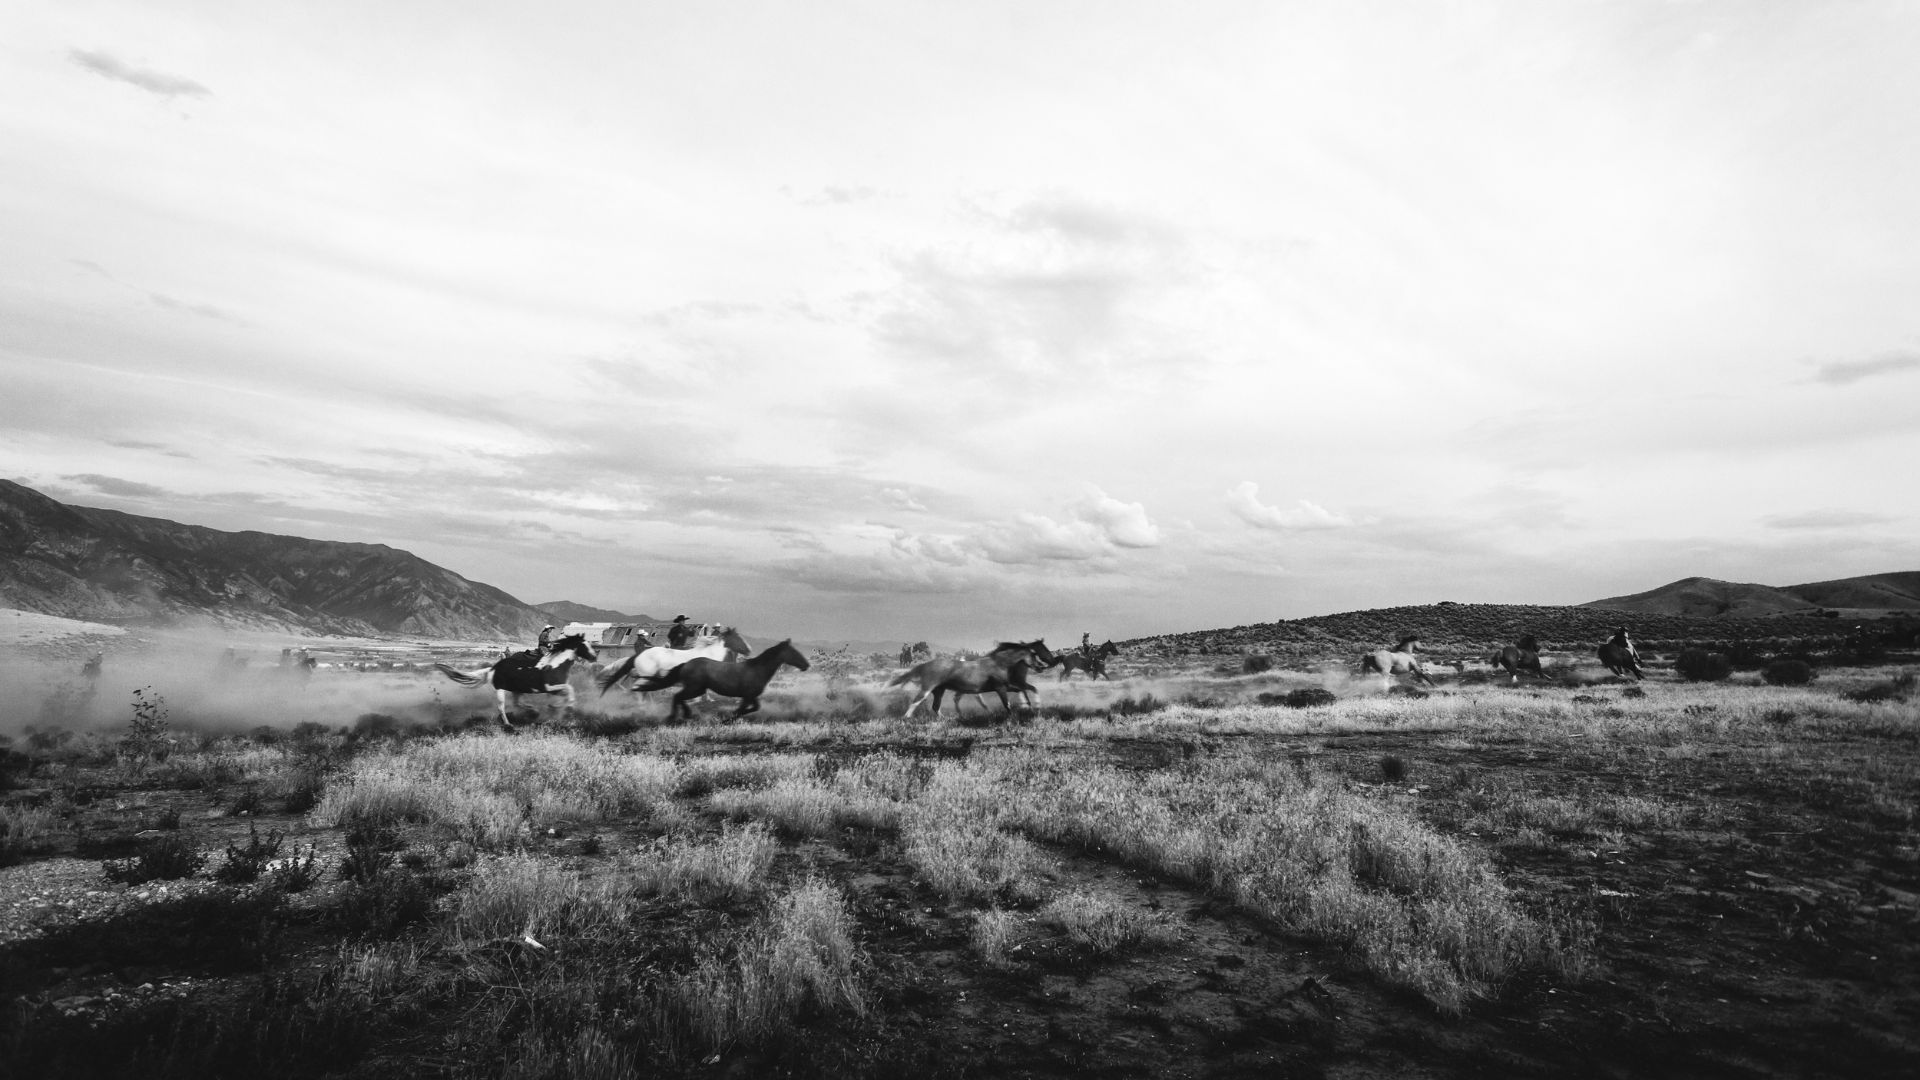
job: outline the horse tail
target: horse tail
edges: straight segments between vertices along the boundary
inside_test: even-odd
[[[455,669],[443,663],[435,663],[433,667],[457,683],[467,686],[478,686],[483,684],[488,674],[492,669],[492,665],[470,672],[463,672]]]
[[[631,688],[638,693],[648,693],[663,689],[676,684],[679,680],[676,674],[678,667],[665,674],[644,678]]]
[[[605,671],[593,677],[602,696],[629,673],[634,666],[639,654],[637,650],[618,665]]]
[[[897,675],[885,685],[890,688],[901,685],[918,675],[923,665],[916,665]]]
[[[1376,673],[1384,673],[1376,653],[1367,653],[1362,655],[1360,662],[1361,674]]]

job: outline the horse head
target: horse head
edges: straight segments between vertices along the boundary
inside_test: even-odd
[[[749,645],[743,637],[739,635],[734,627],[728,626],[720,626],[718,638],[726,647],[730,653],[743,657],[752,655],[752,651]]]
[[[1420,644],[1420,638],[1416,635],[1403,637],[1392,651],[1397,652],[1411,653],[1417,650]]]
[[[594,662],[598,655],[587,641],[585,635],[577,633],[557,639],[551,643],[549,656],[558,658],[563,654],[569,654],[587,662]]]
[[[1096,656],[1103,659],[1111,656],[1118,655],[1120,651],[1116,645],[1110,639],[1105,641],[1096,650]]]
[[[791,639],[785,639],[766,651],[775,655],[779,663],[784,663],[804,671],[810,668],[809,662],[791,643]]]

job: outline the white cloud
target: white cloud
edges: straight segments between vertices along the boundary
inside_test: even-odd
[[[1127,503],[1114,498],[1097,488],[1090,488],[1087,498],[1076,506],[1076,514],[1083,521],[1098,524],[1109,542],[1120,547],[1131,548],[1148,548],[1158,546],[1161,541],[1161,531],[1149,518],[1143,504],[1138,502]]]
[[[1277,530],[1329,529],[1350,526],[1353,522],[1347,516],[1329,511],[1319,505],[1304,499],[1298,500],[1292,510],[1264,504],[1257,497],[1258,485],[1251,481],[1244,481],[1226,493],[1227,504],[1236,515],[1249,524],[1259,528]]]

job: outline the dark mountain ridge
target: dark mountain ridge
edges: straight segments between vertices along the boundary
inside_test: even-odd
[[[475,640],[530,639],[548,620],[544,613],[493,586],[471,581],[408,552],[385,545],[315,540],[253,531],[229,532],[111,510],[65,505],[23,485],[0,479],[0,603],[43,613],[104,622],[162,624],[200,618],[227,624],[350,635],[403,635]]]
[[[1704,577],[1688,577],[1645,592],[1593,601],[1580,606],[1646,614],[1663,614],[1701,618],[1726,617],[1760,617],[1783,614],[1817,614],[1822,609],[1844,609],[1855,612],[1903,611],[1920,609],[1920,572],[1896,572],[1783,587],[1723,581]]]

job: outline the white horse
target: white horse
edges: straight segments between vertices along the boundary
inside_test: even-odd
[[[1383,686],[1390,685],[1395,675],[1410,674],[1418,681],[1434,685],[1415,653],[1419,645],[1418,636],[1410,636],[1402,639],[1393,649],[1382,649],[1363,654],[1360,663],[1362,674],[1377,673],[1383,676]]]
[[[734,656],[745,656],[751,653],[749,645],[733,627],[708,624],[701,627],[692,648],[679,649],[657,646],[637,652],[621,663],[596,676],[595,680],[602,695],[629,676],[651,680],[656,679],[689,660],[703,658],[724,661]]]

